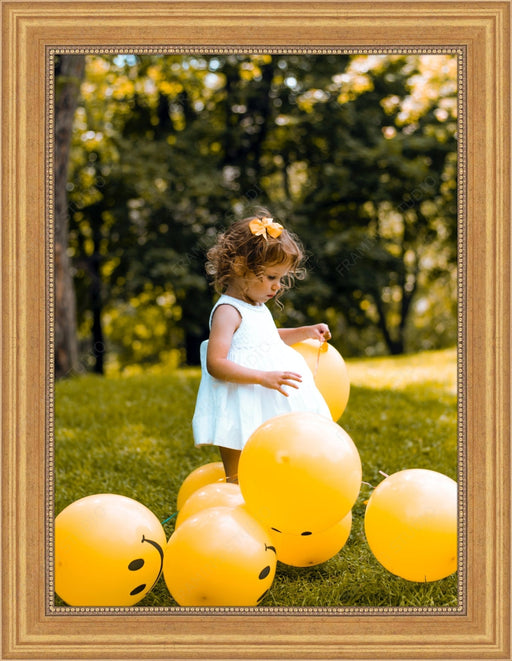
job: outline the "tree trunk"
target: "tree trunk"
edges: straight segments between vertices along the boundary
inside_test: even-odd
[[[94,358],[94,366],[93,371],[97,374],[104,375],[104,363],[105,345],[101,318],[103,305],[102,300],[101,284],[100,263],[99,246],[89,260],[89,270],[91,277],[91,306],[93,315],[92,330],[92,354]]]
[[[85,66],[85,55],[61,55],[56,72],[55,124],[54,221],[54,246],[55,309],[54,313],[55,371],[56,378],[70,375],[78,369],[78,348],[76,326],[76,305],[70,261],[67,251],[68,247],[68,223],[67,182],[70,147],[74,115]]]

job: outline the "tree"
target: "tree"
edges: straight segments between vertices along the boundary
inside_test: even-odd
[[[72,208],[70,238],[79,304],[78,315],[83,333],[92,333],[93,348],[107,343],[124,362],[159,361],[168,350],[180,348],[184,362],[197,363],[200,342],[208,335],[207,321],[213,295],[205,280],[204,255],[218,233],[251,202],[264,204],[302,238],[310,254],[308,279],[287,294],[284,312],[276,314],[282,323],[297,324],[328,318],[335,342],[348,356],[370,350],[393,353],[422,346],[408,342],[414,328],[415,300],[429,298],[428,285],[444,277],[450,289],[437,295],[447,299],[453,289],[456,232],[454,106],[456,92],[453,71],[436,73],[443,60],[435,59],[429,76],[424,59],[415,56],[280,55],[220,55],[89,57],[82,104],[76,116],[69,185]],[[95,356],[95,369],[102,372],[102,356]]]
[[[297,103],[281,121],[294,127],[294,132],[288,134],[288,153],[294,152],[303,172],[302,183],[296,194],[294,216],[301,235],[306,237],[315,257],[309,288],[315,292],[315,305],[308,308],[309,315],[323,315],[331,309],[333,325],[346,323],[354,329],[378,328],[385,346],[390,353],[402,353],[405,349],[413,302],[421,282],[426,287],[430,278],[455,267],[456,206],[450,181],[454,183],[453,158],[455,152],[456,82],[453,57],[427,62],[416,57],[354,57],[342,74],[329,70],[330,60],[315,62],[315,79],[305,80],[290,72]],[[322,72],[325,80],[322,88],[316,86]],[[441,63],[447,70],[439,73]]]
[[[55,374],[57,378],[71,373],[78,368],[78,357],[76,327],[76,307],[75,296],[68,253],[68,215],[67,192],[68,169],[73,120],[79,94],[80,84],[84,71],[85,59],[83,55],[70,55],[62,54],[56,59],[55,80],[55,144],[54,157],[55,161],[54,182],[54,237],[55,321]]]

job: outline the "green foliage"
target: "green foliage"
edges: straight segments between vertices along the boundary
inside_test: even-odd
[[[111,358],[106,367],[106,371],[111,373],[132,371],[136,368],[142,369],[154,363],[177,367],[183,360],[178,349],[169,348],[178,346],[182,335],[176,324],[181,318],[181,308],[177,305],[175,296],[170,292],[166,292],[160,288],[156,290],[148,284],[143,292],[126,302],[118,301],[104,312],[104,325],[110,344],[113,349],[110,353]]]
[[[199,342],[205,338],[212,295],[204,275],[205,253],[218,234],[251,203],[264,204],[302,239],[310,256],[308,279],[291,293],[280,319],[283,324],[322,322],[327,311],[334,338],[346,355],[394,353],[448,345],[455,341],[456,267],[456,58],[448,55],[427,56],[268,55],[217,55],[89,57],[74,133],[69,186],[70,210],[70,250],[73,256],[81,333],[98,332],[106,310],[120,310],[148,289],[156,296],[172,296],[179,314],[169,316],[168,350],[180,348],[188,362],[197,361]],[[120,364],[137,362],[139,352],[112,335],[107,322],[105,339],[96,335],[92,342],[103,343]],[[147,360],[157,361],[162,351],[159,339],[146,339]]]
[[[340,553],[326,563],[312,568],[298,569],[279,563],[275,581],[262,607],[397,607],[418,606],[453,607],[457,605],[457,575],[432,583],[412,583],[392,575],[381,567],[372,554],[364,538],[364,502],[383,478],[381,472],[389,474],[408,468],[429,468],[457,479],[457,458],[456,355],[453,349],[398,357],[346,361],[352,386],[349,402],[340,422],[355,442],[362,459],[364,484],[353,510],[353,526],[349,540]],[[166,371],[151,369],[142,374],[123,378],[105,378],[89,375],[59,382],[56,386],[55,415],[55,513],[79,498],[96,493],[118,493],[144,503],[162,522],[176,512],[177,491],[185,478],[197,466],[220,459],[215,447],[194,448],[190,424],[200,375],[197,369]],[[138,605],[163,607],[176,605],[162,580]],[[172,520],[164,525],[168,537],[174,529]]]

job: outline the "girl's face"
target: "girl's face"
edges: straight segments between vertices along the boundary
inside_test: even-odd
[[[243,284],[243,294],[245,299],[252,304],[259,304],[267,302],[277,294],[281,287],[282,280],[288,272],[291,267],[287,262],[283,264],[277,264],[269,265],[263,268],[263,274],[259,276],[252,275],[244,279]]]

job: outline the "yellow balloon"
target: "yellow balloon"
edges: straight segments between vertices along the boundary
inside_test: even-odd
[[[352,524],[352,512],[350,511],[344,518],[333,526],[325,530],[307,535],[293,535],[281,533],[272,528],[270,534],[277,552],[277,559],[282,563],[298,567],[306,567],[320,564],[327,561],[341,551],[349,537]]]
[[[425,469],[408,469],[389,476],[378,485],[369,498],[365,516],[365,534],[371,550],[377,559],[388,571],[409,581],[428,582],[445,578],[457,570],[457,483],[441,473]]]
[[[191,472],[182,483],[177,496],[177,509],[180,510],[187,499],[193,492],[207,484],[225,482],[226,479],[224,467],[222,462],[213,462],[201,466]]]
[[[59,513],[55,520],[55,588],[58,595],[70,606],[132,606],[142,599],[154,586],[162,571],[164,550],[166,543],[165,531],[155,515],[142,504],[130,498],[114,494],[99,494],[85,497],[72,503]]]
[[[350,383],[345,362],[340,353],[330,344],[313,339],[307,339],[291,346],[303,356],[312,372],[316,386],[326,401],[334,421],[339,420],[348,403],[350,391]]]
[[[176,529],[169,539],[164,558],[164,579],[171,595],[180,606],[255,606],[259,604],[270,588],[274,579],[277,561],[269,534],[250,514],[243,505],[234,508],[224,507],[207,508],[191,516]]]
[[[175,529],[177,528],[187,519],[192,515],[206,508],[219,506],[234,507],[245,504],[239,485],[232,483],[221,482],[208,484],[200,488],[190,495],[179,512],[176,521]]]
[[[248,440],[241,453],[238,473],[241,490],[248,508],[258,520],[270,528],[274,527],[284,533],[299,534],[324,530],[342,519],[351,510],[360,490],[362,474],[361,462],[357,449],[349,435],[339,425],[325,417],[311,412],[292,412],[271,418],[257,428]]]

